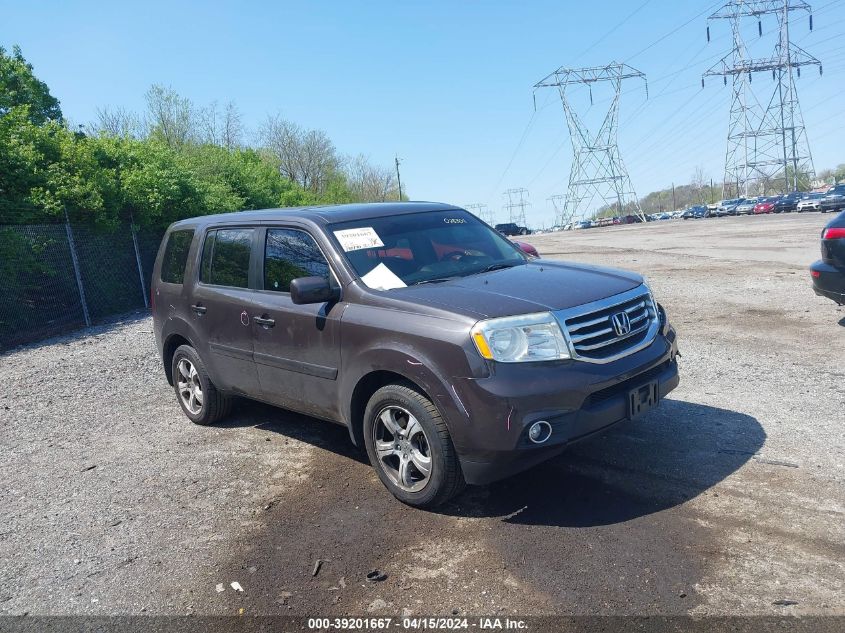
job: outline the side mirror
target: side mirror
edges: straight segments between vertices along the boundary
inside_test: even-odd
[[[290,284],[290,293],[292,302],[299,305],[306,304],[324,303],[339,300],[340,292],[338,288],[333,288],[328,279],[322,277],[312,276],[293,279]]]

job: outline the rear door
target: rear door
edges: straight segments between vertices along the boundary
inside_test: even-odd
[[[255,362],[264,399],[285,407],[333,420],[339,420],[337,381],[340,364],[340,319],[346,303],[338,302],[304,305],[295,305],[290,299],[290,282],[297,277],[320,276],[338,283],[325,256],[312,235],[302,227],[290,226],[262,227],[259,241],[262,258],[259,268],[261,289],[255,293],[256,318],[253,323]]]
[[[249,286],[255,287],[254,260],[257,256],[256,242],[258,231],[251,227],[217,227],[207,230],[203,240],[199,277],[189,307],[195,327],[208,346],[211,355],[208,361],[213,379],[222,389],[256,397],[260,396],[260,388],[253,356],[252,326],[254,291]]]

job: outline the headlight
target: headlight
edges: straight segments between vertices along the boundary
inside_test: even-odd
[[[566,343],[558,323],[550,312],[491,319],[477,323],[470,333],[479,352],[484,358],[501,362],[527,362],[566,359],[570,357]]]
[[[647,279],[643,278],[643,284],[647,289],[652,303],[651,307],[655,316],[657,316],[658,312],[657,301],[653,291]]]

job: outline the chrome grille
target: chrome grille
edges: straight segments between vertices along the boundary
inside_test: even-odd
[[[641,286],[633,290],[599,301],[555,313],[566,337],[573,358],[590,362],[603,363],[618,359],[645,347],[652,342],[659,327],[659,322],[653,301],[646,286]]]

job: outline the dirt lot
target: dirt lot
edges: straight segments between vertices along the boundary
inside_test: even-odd
[[[156,359],[150,318],[141,316],[0,355],[0,507],[0,614],[260,613],[265,614],[570,614],[845,614],[845,310],[812,294],[806,266],[818,256],[818,232],[830,216],[792,214],[619,227],[532,237],[544,256],[626,267],[646,273],[680,334],[682,384],[662,406],[640,422],[625,424],[525,474],[489,487],[474,488],[435,513],[412,510],[391,499],[342,428],[261,405],[243,403],[228,423],[212,429],[194,426],[182,415]],[[364,575],[376,568],[388,574],[385,582],[367,583]]]

